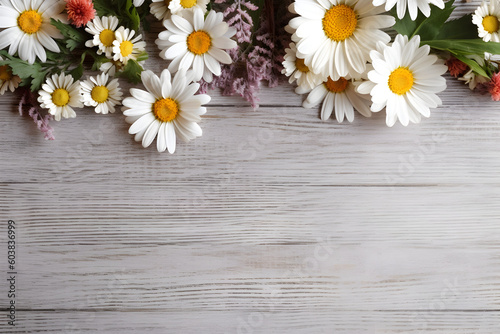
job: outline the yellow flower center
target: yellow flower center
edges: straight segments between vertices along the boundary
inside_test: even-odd
[[[127,57],[128,56],[132,53],[133,49],[133,43],[129,41],[123,41],[120,45],[120,52],[123,57]]]
[[[115,39],[115,32],[109,29],[105,29],[99,34],[99,38],[101,42],[105,47],[109,47],[112,46],[113,42]]]
[[[414,82],[414,78],[412,72],[406,67],[400,67],[391,72],[388,81],[388,85],[391,91],[396,94],[402,95],[409,91],[412,87]]]
[[[327,11],[322,21],[324,31],[327,37],[337,42],[343,41],[352,35],[357,25],[357,19],[356,14],[352,8],[344,4],[334,6]]]
[[[25,11],[18,17],[17,22],[20,29],[24,32],[28,34],[32,34],[37,32],[40,30],[42,23],[42,17],[37,11],[33,10],[27,10],[29,11]]]
[[[173,120],[178,116],[179,110],[178,105],[176,101],[170,98],[163,98],[165,99],[158,100],[154,103],[153,108],[153,113],[157,119],[163,122],[169,122]]]
[[[12,77],[12,73],[11,68],[7,65],[2,65],[4,66],[0,66],[0,80],[5,81],[9,81]]]
[[[485,16],[482,21],[482,24],[485,30],[490,33],[497,32],[499,29],[499,21],[497,17],[492,15],[487,15],[489,16]]]
[[[309,68],[305,65],[304,60],[305,59],[296,58],[295,65],[296,67],[300,72],[307,73],[309,72]]]
[[[107,101],[109,95],[109,91],[107,87],[103,86],[97,86],[93,88],[91,92],[91,96],[93,100],[99,103],[103,103],[103,102]]]
[[[60,88],[56,88],[58,89],[55,89],[51,96],[52,96],[52,100],[55,105],[61,107],[67,105],[69,101],[70,95],[69,97],[69,93],[66,89]]]
[[[211,39],[209,35],[204,31],[196,31],[192,33],[187,37],[187,46],[189,51],[193,53],[198,55],[206,53],[209,49],[211,45]]]
[[[334,93],[339,93],[343,92],[347,88],[348,82],[349,81],[342,77],[339,80],[333,81],[329,76],[328,79],[324,84],[327,90]]]
[[[196,6],[197,0],[181,0],[180,3],[183,8],[190,8],[194,6],[195,4]]]

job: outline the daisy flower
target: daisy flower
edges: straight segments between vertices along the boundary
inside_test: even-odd
[[[290,48],[286,48],[285,51],[286,53],[284,57],[282,74],[285,74],[289,79],[290,84],[297,80],[297,86],[296,92],[299,94],[310,91],[316,86],[323,81],[323,76],[315,73],[310,70],[305,64],[303,58],[296,58],[296,48],[295,43],[290,43]]]
[[[197,8],[201,9],[204,14],[207,10],[207,5],[209,1],[210,0],[170,0],[168,6],[170,10],[171,14],[178,14],[184,11],[188,10],[192,11],[196,9]]]
[[[356,92],[356,85],[360,82],[353,82],[348,75],[346,78],[342,77],[335,81],[329,77],[322,83],[318,85],[311,91],[306,99],[303,103],[303,108],[311,108],[317,106],[322,100],[321,115],[321,119],[325,120],[329,119],[334,109],[337,122],[342,123],[345,117],[351,123],[354,119],[354,108],[361,114],[366,117],[371,117],[370,104],[370,96]]]
[[[73,76],[62,73],[61,75],[55,74],[46,79],[46,83],[42,84],[42,88],[39,92],[38,102],[40,102],[41,107],[44,108],[49,109],[49,113],[54,116],[55,120],[58,121],[62,118],[72,118],[76,117],[76,113],[74,112],[73,107],[82,108],[83,104],[80,100],[80,82],[78,81],[74,82]]]
[[[197,8],[192,12],[187,12],[184,17],[176,15],[172,15],[170,19],[163,21],[163,24],[167,30],[160,33],[156,42],[161,51],[160,56],[165,59],[172,60],[167,68],[173,73],[181,69],[188,70],[192,67],[194,74],[194,80],[199,81],[202,77],[207,82],[213,81],[213,75],[219,76],[221,73],[221,68],[220,63],[226,64],[230,64],[232,61],[230,57],[223,49],[231,49],[237,46],[236,42],[230,39],[235,33],[235,29],[230,29],[227,23],[223,21],[223,14],[210,11],[205,18],[202,10]]]
[[[169,7],[170,0],[152,0],[152,2],[150,5],[150,12],[160,21],[162,21],[170,18],[171,17],[171,13],[168,7]]]
[[[12,93],[16,89],[21,81],[22,81],[19,76],[15,75],[13,75],[12,71],[9,65],[2,65],[4,66],[0,66],[0,95],[3,95],[6,91],[8,88]],[[0,55],[0,61],[4,59]]]
[[[157,136],[157,151],[162,152],[168,149],[169,154],[175,152],[177,137],[183,140],[188,141],[202,135],[202,131],[197,123],[201,120],[200,116],[206,113],[206,108],[201,106],[211,101],[207,94],[194,95],[199,89],[199,83],[191,83],[192,76],[186,75],[186,72],[182,70],[176,73],[172,80],[170,70],[166,69],[161,72],[161,77],[156,76],[153,72],[146,70],[141,73],[141,79],[147,91],[134,88],[129,89],[132,97],[128,97],[123,100],[123,112],[128,123],[132,124],[129,129],[129,134],[135,134],[135,141],[142,141],[143,147],[148,147]]]
[[[115,39],[115,31],[119,23],[118,18],[113,16],[106,16],[102,17],[97,17],[87,24],[85,31],[94,36],[92,40],[89,40],[84,44],[88,47],[92,47],[97,46],[98,48],[97,54],[101,54],[104,52],[107,58],[111,58],[113,50],[113,43]]]
[[[292,19],[289,24],[291,28],[296,30],[292,38],[297,44],[298,56],[305,59],[305,63],[313,72],[327,75],[336,80],[349,74],[362,73],[366,70],[366,64],[369,58],[370,50],[375,49],[377,41],[387,44],[390,40],[389,35],[379,29],[391,27],[395,24],[395,19],[388,15],[377,15],[384,12],[383,7],[374,7],[370,0],[296,0],[293,8],[300,16]]]
[[[430,4],[434,5],[441,9],[445,8],[443,0],[373,0],[373,6],[379,6],[385,4],[385,10],[388,11],[397,5],[397,15],[399,19],[402,19],[405,15],[407,8],[411,19],[413,22],[417,17],[419,9],[426,17],[430,17],[430,10],[431,12]]]
[[[419,48],[420,38],[417,34],[409,42],[407,37],[397,34],[394,43],[390,46],[379,44],[377,50],[373,50],[370,54],[374,69],[367,74],[370,81],[362,83],[358,88],[358,92],[371,94],[372,103],[371,110],[376,113],[386,107],[386,122],[389,127],[393,126],[398,119],[405,127],[411,122],[416,123],[420,122],[421,116],[430,117],[430,108],[435,108],[443,103],[436,94],[446,89],[446,81],[441,75],[447,71],[447,67],[434,55],[429,55],[430,48],[427,44]]]
[[[66,0],[66,9],[70,22],[78,28],[87,24],[90,20],[94,19],[96,11],[91,0]]]
[[[135,32],[134,30],[129,30],[128,28],[120,27],[115,33],[115,39],[113,42],[113,60],[122,62],[123,64],[127,64],[128,60],[131,59],[136,60],[139,55],[145,51],[146,43],[143,41],[141,41],[142,35],[140,34],[134,38]]]
[[[119,104],[122,97],[122,93],[119,87],[118,79],[114,79],[108,83],[108,74],[103,73],[95,77],[91,77],[87,80],[82,81],[81,84],[82,101],[85,106],[90,106],[95,107],[95,112],[105,114],[109,112],[114,113],[115,111],[115,105]]]
[[[66,23],[65,15],[61,15],[65,7],[64,1],[54,0],[36,0],[28,1],[2,0],[0,3],[0,28],[7,28],[0,32],[0,50],[10,46],[8,50],[9,54],[13,55],[17,52],[21,59],[33,64],[37,56],[42,62],[46,62],[46,53],[45,49],[55,52],[60,52],[59,48],[54,39],[63,37],[57,29],[50,22],[51,17]]]
[[[499,30],[500,26],[500,3],[496,0],[491,0],[489,3],[483,2],[476,10],[472,16],[472,22],[478,26],[478,36],[486,42],[492,41],[495,42],[500,42]]]

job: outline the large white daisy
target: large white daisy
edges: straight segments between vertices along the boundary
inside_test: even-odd
[[[420,122],[421,116],[430,117],[430,108],[435,108],[443,103],[436,94],[446,89],[446,81],[441,75],[447,71],[447,67],[434,55],[429,55],[430,48],[427,44],[419,48],[420,38],[417,34],[409,42],[407,36],[398,35],[391,46],[380,44],[370,54],[374,70],[367,73],[370,81],[362,83],[358,88],[358,92],[371,95],[373,103],[370,110],[377,112],[386,107],[386,122],[388,126],[393,126],[398,119],[406,127],[410,121],[416,123]]]
[[[289,79],[290,84],[297,80],[297,86],[296,92],[299,94],[307,92],[311,90],[316,86],[323,81],[324,76],[313,72],[305,65],[303,58],[297,58],[296,53],[296,48],[295,43],[290,43],[290,47],[285,49],[286,53],[284,57],[282,74],[285,74]]]
[[[41,107],[49,109],[49,113],[54,116],[55,120],[58,121],[62,118],[72,118],[76,117],[76,114],[72,107],[82,108],[83,105],[80,99],[80,81],[75,82],[72,76],[62,73],[61,75],[55,74],[47,78],[46,83],[42,84],[42,88],[39,92],[38,102],[40,102]]]
[[[349,74],[361,73],[365,71],[370,50],[374,49],[377,42],[388,43],[390,39],[389,35],[379,29],[391,27],[395,23],[395,19],[388,15],[377,15],[384,12],[383,7],[374,7],[370,0],[296,0],[293,8],[300,16],[290,20],[289,26],[296,30],[292,38],[297,44],[298,56],[305,59],[305,64],[315,72],[325,74],[336,80]]]
[[[115,111],[115,106],[120,103],[122,97],[122,93],[119,86],[118,79],[114,79],[108,83],[109,76],[104,73],[90,78],[81,82],[81,88],[83,105],[95,107],[95,112],[105,114],[109,112],[114,113]]]
[[[104,52],[107,58],[111,58],[113,50],[113,43],[115,39],[115,30],[117,29],[119,22],[118,18],[113,16],[106,16],[102,17],[95,17],[92,21],[88,23],[85,29],[89,34],[93,35],[93,39],[88,41],[84,44],[88,47],[92,47],[97,46],[98,48],[97,54],[101,54]]]
[[[170,18],[171,17],[171,13],[169,8],[170,0],[152,0],[152,2],[150,5],[150,12],[160,21],[162,21]]]
[[[445,8],[443,0],[373,0],[373,5],[378,6],[385,4],[385,10],[388,11],[397,5],[397,15],[399,19],[402,19],[405,15],[407,7],[410,15],[410,18],[414,21],[417,17],[419,9],[426,17],[430,17],[430,4],[434,5],[441,9]]]
[[[172,80],[170,70],[166,69],[161,72],[161,77],[156,76],[153,72],[146,70],[141,73],[141,79],[147,91],[131,88],[129,93],[133,96],[123,99],[123,112],[128,123],[132,124],[129,129],[129,134],[135,134],[135,140],[142,142],[143,147],[148,147],[157,136],[157,151],[162,152],[168,149],[168,153],[174,153],[176,146],[176,137],[188,141],[202,135],[202,130],[197,123],[201,120],[200,116],[206,113],[206,108],[201,106],[210,102],[210,96],[204,94],[194,95],[199,89],[199,83],[192,83],[192,75],[188,75],[182,70],[176,73]]]
[[[171,0],[169,3],[168,7],[170,10],[171,14],[178,14],[182,12],[195,10],[197,8],[201,9],[204,14],[207,10],[207,5],[209,1],[210,0]]]
[[[335,81],[328,77],[325,81],[314,88],[303,103],[303,108],[311,108],[317,106],[322,100],[321,119],[325,120],[329,119],[334,109],[336,118],[339,123],[343,122],[345,116],[350,123],[354,120],[354,109],[364,116],[371,117],[370,104],[370,96],[366,94],[361,94],[356,91],[356,86],[359,82],[352,81],[348,75],[346,78],[342,77]]]
[[[21,81],[22,81],[19,76],[15,75],[13,75],[12,71],[9,65],[2,65],[4,66],[0,66],[0,95],[3,95],[8,89],[12,92],[16,89]],[[4,59],[0,55],[0,61]]]
[[[209,83],[213,80],[213,75],[219,76],[221,73],[221,68],[220,63],[226,64],[230,64],[232,61],[230,57],[223,49],[231,49],[237,46],[236,42],[230,39],[234,34],[235,30],[229,28],[227,23],[223,21],[223,14],[210,11],[205,18],[202,10],[198,8],[191,12],[185,13],[184,17],[177,15],[172,15],[170,19],[163,21],[163,24],[167,30],[160,33],[156,42],[161,51],[160,56],[165,59],[172,60],[167,68],[173,73],[181,69],[188,70],[192,67],[194,74],[194,80],[198,81],[202,78]]]
[[[492,41],[495,42],[500,42],[500,36],[499,32],[500,28],[500,3],[496,0],[492,0],[488,3],[484,1],[476,10],[472,16],[472,22],[478,26],[478,36],[486,42]]]
[[[129,59],[137,60],[138,56],[145,51],[146,43],[143,41],[141,41],[142,35],[140,34],[134,38],[135,32],[134,30],[130,30],[127,28],[121,27],[116,30],[115,35],[115,39],[113,42],[113,60],[121,62],[126,65]]]
[[[28,1],[4,0],[0,2],[0,28],[7,28],[0,32],[0,50],[10,46],[8,52],[13,56],[17,51],[19,58],[33,64],[37,56],[42,62],[46,62],[46,53],[45,49],[55,52],[60,52],[59,47],[53,38],[63,38],[60,33],[50,22],[51,18],[67,23],[65,16],[61,14],[65,7],[65,2],[58,0],[34,0]]]

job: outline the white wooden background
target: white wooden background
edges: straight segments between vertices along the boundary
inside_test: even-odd
[[[159,154],[154,147],[143,149],[128,133],[122,114],[98,115],[87,109],[79,112],[77,119],[54,122],[56,141],[46,142],[28,118],[20,118],[16,112],[17,97],[9,93],[0,99],[0,204],[2,224],[2,270],[6,272],[6,222],[16,220],[18,236],[17,325],[13,330],[2,316],[0,333],[350,333],[500,333],[500,103],[491,102],[489,96],[470,94],[466,86],[448,77],[449,89],[441,95],[444,104],[418,126],[386,128],[384,114],[346,124],[318,120],[318,110],[301,109],[301,99],[289,85],[262,89],[260,110],[254,111],[239,97],[221,97],[216,91],[201,125],[205,135],[189,144],[179,144],[175,155]],[[6,274],[0,281],[1,308],[8,308]],[[165,65],[153,56],[147,67],[158,71]],[[478,2],[469,5],[461,4],[464,13],[476,6]]]

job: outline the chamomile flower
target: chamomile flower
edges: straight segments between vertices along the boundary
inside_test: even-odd
[[[157,136],[157,151],[162,152],[168,149],[169,154],[175,152],[177,138],[188,141],[202,135],[202,130],[197,123],[201,120],[200,116],[206,113],[206,108],[201,106],[210,101],[210,96],[204,94],[194,95],[200,87],[199,83],[192,83],[192,75],[186,75],[186,71],[182,70],[176,73],[172,80],[170,70],[164,69],[159,77],[151,71],[147,70],[141,73],[141,79],[147,91],[131,88],[129,93],[133,96],[123,99],[123,112],[128,123],[132,124],[129,129],[129,133],[135,135],[135,140],[142,142],[143,147],[148,147]]]
[[[342,123],[345,117],[351,123],[354,119],[354,108],[361,114],[366,117],[371,117],[370,104],[370,95],[361,94],[356,91],[356,85],[360,82],[355,82],[347,76],[334,81],[329,77],[323,82],[314,88],[303,103],[303,108],[311,108],[316,106],[322,101],[321,114],[321,120],[328,120],[335,109],[335,116],[338,122]]]
[[[38,103],[39,101],[42,108],[47,108],[50,114],[54,116],[55,120],[58,121],[62,118],[73,118],[77,116],[73,108],[74,107],[80,108],[84,106],[80,100],[80,81],[75,81],[71,75],[61,74],[61,75],[55,74],[45,80],[47,81],[42,85],[42,89],[39,92]]]
[[[201,9],[204,14],[207,10],[207,5],[209,1],[210,0],[171,0],[169,3],[168,7],[170,10],[171,14],[178,14],[184,11],[188,11],[188,10],[192,11],[196,9],[197,8]]]
[[[430,117],[430,108],[435,108],[443,103],[436,94],[446,89],[446,81],[441,75],[447,71],[447,67],[434,55],[429,55],[430,48],[427,44],[419,48],[420,38],[417,34],[410,40],[405,36],[398,34],[395,39],[394,43],[390,46],[380,44],[370,54],[374,69],[367,74],[370,81],[358,85],[358,92],[371,95],[372,102],[371,111],[378,112],[386,106],[386,122],[388,126],[393,126],[398,119],[405,127],[411,122],[416,123],[420,122],[421,116]]]
[[[209,83],[213,80],[213,75],[219,76],[221,73],[221,63],[225,64],[229,64],[233,61],[230,57],[223,49],[231,49],[237,46],[236,42],[230,39],[235,33],[234,29],[230,29],[227,23],[223,21],[223,15],[214,11],[210,11],[205,18],[202,10],[197,8],[192,12],[186,12],[183,17],[176,15],[172,15],[170,19],[163,21],[163,24],[167,30],[160,33],[156,42],[161,51],[160,56],[165,59],[172,60],[167,68],[173,73],[181,69],[188,70],[192,67],[194,75],[194,80],[198,81],[202,78]]]
[[[389,35],[380,29],[391,27],[395,24],[395,19],[388,15],[377,15],[384,12],[384,8],[372,6],[371,0],[296,0],[293,8],[300,16],[292,19],[289,24],[291,28],[296,30],[292,38],[296,43],[299,57],[304,58],[306,64],[313,72],[327,75],[336,80],[349,74],[365,72],[370,50],[375,48],[377,42],[388,43],[390,39]]]
[[[115,33],[115,39],[113,42],[113,60],[121,62],[126,65],[129,59],[137,60],[138,56],[139,56],[145,51],[146,43],[143,41],[141,41],[142,35],[140,34],[134,38],[135,32],[134,30],[129,30],[128,28],[120,27]]]
[[[407,8],[411,19],[414,21],[417,17],[419,9],[426,17],[430,17],[430,4],[434,5],[441,9],[445,8],[443,0],[373,0],[373,5],[378,6],[385,4],[385,10],[388,11],[397,5],[397,15],[399,19],[402,19],[405,15]]]
[[[303,58],[296,58],[296,48],[295,43],[290,43],[290,48],[286,48],[285,51],[286,53],[284,57],[282,74],[285,74],[289,79],[289,83],[293,83],[296,79],[298,86],[296,90],[298,94],[312,90],[314,87],[323,81],[323,76],[315,73],[310,70],[305,64]]]
[[[111,58],[113,50],[113,43],[115,39],[115,31],[118,26],[119,21],[117,17],[111,16],[105,16],[103,17],[95,17],[92,21],[88,23],[85,29],[88,33],[94,36],[92,40],[89,40],[84,44],[88,47],[92,47],[97,46],[98,48],[97,54],[101,54],[104,52],[107,58]]]
[[[46,62],[46,53],[45,49],[55,52],[61,51],[54,39],[63,38],[60,33],[50,22],[51,18],[67,23],[65,15],[61,15],[65,7],[65,2],[57,0],[36,0],[28,1],[2,0],[0,3],[0,28],[7,28],[0,32],[0,50],[10,46],[8,50],[10,55],[18,54],[21,59],[33,64],[37,56],[42,62]]]
[[[5,90],[10,90],[12,93],[16,89],[21,81],[22,81],[19,76],[15,75],[13,75],[12,71],[9,65],[2,65],[4,66],[0,66],[0,95],[2,95],[7,91]],[[0,61],[4,59],[0,55]]]
[[[118,83],[118,79],[114,79],[108,83],[108,74],[103,73],[95,77],[91,77],[87,80],[81,81],[81,86],[82,100],[85,106],[90,106],[95,107],[95,112],[105,114],[109,112],[114,113],[115,111],[115,106],[121,102],[122,94]]]
[[[162,21],[170,18],[171,17],[171,13],[169,8],[170,0],[152,0],[152,2],[150,5],[150,12],[160,21]]]
[[[484,1],[476,10],[472,16],[472,21],[478,28],[478,36],[486,42],[492,41],[495,42],[500,42],[500,36],[499,32],[500,28],[500,3],[496,0],[492,0],[488,3]]]

